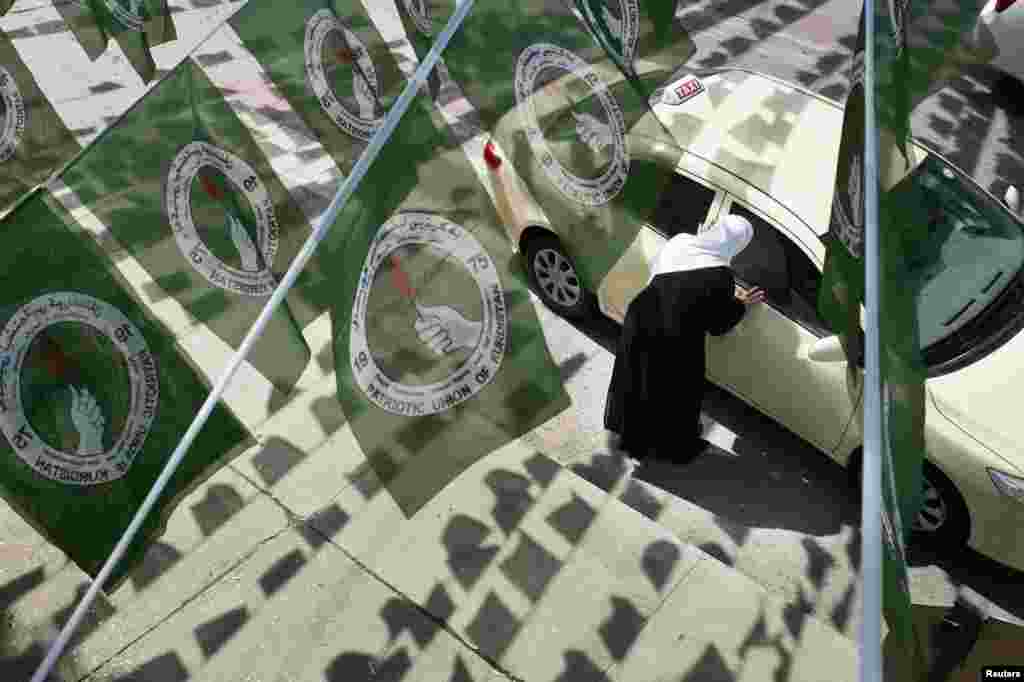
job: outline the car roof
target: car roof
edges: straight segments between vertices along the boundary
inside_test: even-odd
[[[678,167],[704,179],[784,223],[792,224],[794,216],[818,236],[828,231],[844,112],[841,104],[793,84],[755,71],[731,68],[696,73],[704,86],[704,91],[679,105],[653,102],[653,112],[667,128],[678,145],[686,152]],[[913,144],[914,167],[928,155],[924,149]]]

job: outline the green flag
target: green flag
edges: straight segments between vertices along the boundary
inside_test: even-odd
[[[6,14],[14,4],[15,0],[0,0],[0,15]]]
[[[863,362],[863,334],[860,322],[860,309],[864,302],[864,170],[863,163],[865,143],[864,76],[865,23],[862,9],[851,74],[851,85],[845,107],[822,288],[819,295],[819,310],[824,320],[838,333],[850,362],[859,365]],[[886,647],[887,655],[896,657],[901,679],[920,680],[927,664],[911,615],[911,602],[905,555],[904,511],[912,512],[913,502],[908,498],[901,500],[892,484],[895,473],[891,451],[886,443],[882,453],[882,486],[883,564],[882,585],[883,613],[890,632]],[[909,457],[900,460],[900,477],[914,476],[914,461]],[[900,331],[909,332],[907,322],[917,317],[903,305],[899,311],[904,317]],[[911,414],[914,406],[907,403],[899,418]],[[911,456],[917,458],[916,471],[920,472],[920,450]],[[893,272],[883,266],[883,280]],[[888,402],[882,408],[886,414],[893,403]],[[893,422],[889,419],[883,414],[883,425]],[[889,308],[897,301],[890,297]],[[889,332],[898,331],[894,325]]]
[[[395,0],[403,29],[418,59],[422,60],[432,47],[433,43],[455,11],[458,0]],[[427,80],[427,89],[430,97],[435,100],[440,96],[441,81],[438,69],[431,70]],[[468,16],[484,9],[484,2],[474,4]]]
[[[921,2],[917,0],[893,1],[893,13],[906,12],[907,18],[900,21],[909,56],[896,76],[902,79],[903,92],[891,103],[879,101],[879,122],[890,118],[895,126],[900,119],[899,111],[904,101],[911,111],[924,99],[961,75],[966,65],[989,63],[998,53],[998,47],[987,24],[979,19],[980,12],[986,4],[985,0],[964,0],[960,2]],[[886,26],[891,25],[886,18]]]
[[[54,2],[53,7],[61,16],[67,27],[71,31],[90,59],[94,61],[105,53],[109,42],[108,34],[102,30],[97,20],[97,12],[94,8],[94,4],[100,0],[68,0],[64,2]]]
[[[907,206],[906,197],[884,192],[910,170],[910,53],[906,40],[909,0],[896,0],[891,3],[876,3],[874,36],[879,158],[891,160],[880,165],[879,190],[879,295],[878,326],[880,361],[882,439],[881,450],[883,545],[883,612],[890,629],[888,651],[903,659],[895,663],[902,680],[924,680],[928,666],[928,652],[924,651],[925,641],[915,629],[906,555],[906,541],[921,500],[921,474],[925,442],[925,370],[919,341],[917,308],[920,289],[913,275],[909,257],[927,232],[927,224],[913,220],[917,207]]]
[[[285,271],[310,233],[309,223],[275,175],[242,122],[193,59],[185,60],[104,133],[60,176],[65,184],[147,271],[164,293],[172,296],[231,347],[237,347],[258,316]],[[297,300],[298,306],[286,305],[275,315],[248,357],[248,361],[280,390],[289,393],[311,357],[300,330],[318,314]]]
[[[358,0],[304,0],[288,3],[253,2],[245,6],[228,21],[243,45],[238,53],[254,60],[263,72],[250,83],[239,83],[237,87],[258,92],[273,86],[292,110],[272,115],[276,128],[296,140],[307,139],[321,146],[291,155],[302,164],[293,170],[306,181],[306,166],[322,167],[310,152],[319,152],[332,159],[340,176],[348,175],[406,82],[396,60]],[[298,295],[318,312],[327,311],[334,295],[318,254],[305,268],[294,286],[293,301]]]
[[[79,151],[79,145],[58,116],[8,38],[0,35],[0,99],[2,106],[0,113],[0,216],[9,211],[18,200],[35,187],[43,183]]]
[[[551,225],[562,238],[562,245],[574,261],[585,289],[595,291],[638,234],[662,196],[682,152],[671,135],[650,112],[646,102],[589,35],[567,6],[542,0],[530,0],[512,4],[479,6],[469,15],[444,52],[448,70],[510,161]]]
[[[667,78],[685,64],[696,53],[696,46],[690,36],[675,19],[677,0],[566,0],[574,5],[584,23],[615,64],[646,97],[651,96],[659,81]],[[675,93],[667,92],[664,96],[673,97]]]
[[[569,401],[549,352],[522,274],[492,204],[464,153],[437,125],[429,110],[414,101],[323,244],[331,267],[336,303],[332,311],[338,397],[354,433],[368,459],[403,511],[411,515],[473,462],[530,431],[570,406]]]
[[[99,27],[105,35],[116,40],[135,70],[139,73],[145,83],[152,81],[156,75],[156,67],[151,51],[152,47],[175,40],[177,37],[167,0],[91,0]]]
[[[405,79],[391,51],[368,17],[362,3],[357,0],[295,0],[287,3],[251,2],[228,20],[245,47],[260,64],[292,107],[316,136],[346,176],[384,119],[386,112],[404,87]]]
[[[146,84],[155,78],[156,68],[150,48],[175,40],[177,36],[167,0],[70,0],[70,3],[56,3],[58,10],[89,56],[94,60],[105,52],[111,38],[117,42],[134,68]]]
[[[40,190],[0,223],[6,247],[0,253],[0,269],[5,275],[0,300],[0,494],[31,524],[89,575],[95,577],[128,525],[207,396],[208,388],[167,331],[149,316],[89,237],[71,228],[68,216],[52,197]],[[244,427],[223,405],[218,405],[104,588],[113,589],[142,558],[148,545],[159,535],[177,500],[251,441]]]
[[[910,0],[876,3],[875,55],[879,161],[879,333],[882,400],[882,487],[885,542],[883,603],[892,641],[887,647],[901,667],[900,679],[924,679],[930,653],[923,650],[924,636],[915,630],[908,580],[905,545],[922,500],[922,470],[925,451],[926,368],[922,353],[923,340],[918,312],[930,297],[947,295],[927,288],[943,256],[943,242],[953,245],[949,229],[932,229],[941,225],[951,228],[964,210],[963,192],[930,159],[920,166],[909,151],[911,110],[918,102],[959,73],[965,63],[990,59],[992,52],[984,39],[984,26],[977,26],[973,40],[967,32],[978,21],[979,2],[956,3],[949,12],[924,15],[919,8],[923,3]],[[922,18],[931,30],[915,31],[914,39],[909,39],[911,21]]]
[[[848,358],[856,362],[862,362],[860,319],[860,308],[864,300],[864,222],[863,161],[865,143],[864,76],[865,23],[862,9],[850,77],[850,86],[846,100],[837,167],[836,182],[832,205],[822,286],[819,292],[818,308],[823,320],[840,336]]]

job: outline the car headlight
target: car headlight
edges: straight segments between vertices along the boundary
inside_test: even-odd
[[[1001,471],[990,468],[987,468],[995,486],[1002,494],[1013,499],[1018,502],[1024,503],[1024,479],[1016,477]]]

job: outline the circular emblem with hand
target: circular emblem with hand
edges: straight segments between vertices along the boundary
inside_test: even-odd
[[[21,305],[0,329],[0,429],[17,456],[38,475],[65,484],[88,486],[106,483],[124,476],[144,444],[157,413],[159,397],[159,375],[157,365],[140,330],[121,311],[106,302],[83,293],[64,291],[46,294]]]
[[[315,13],[307,22],[304,45],[306,80],[327,116],[346,134],[363,141],[369,141],[384,121],[385,112],[379,98],[380,84],[369,52],[356,34],[345,26],[331,10],[325,8]]]
[[[350,330],[351,369],[357,384],[371,402],[394,415],[417,416],[442,413],[470,399],[495,378],[508,347],[508,319],[504,292],[493,260],[470,231],[436,214],[421,212],[399,213],[381,227],[368,252],[355,297]]]
[[[608,203],[622,190],[628,178],[630,162],[625,135],[625,123],[621,109],[599,76],[587,63],[571,52],[555,45],[541,43],[530,46],[521,53],[516,63],[514,84],[515,96],[528,143],[543,172],[564,196],[579,204],[595,207]]]
[[[180,251],[192,267],[210,283],[239,295],[263,297],[270,295],[277,284],[271,269],[279,242],[279,226],[271,195],[254,169],[238,156],[204,141],[195,141],[184,146],[171,162],[165,185],[165,211]]]

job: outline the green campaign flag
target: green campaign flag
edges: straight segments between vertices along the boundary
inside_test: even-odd
[[[530,431],[564,410],[571,404],[547,347],[522,271],[490,200],[463,151],[439,125],[422,98],[413,103],[335,223],[323,246],[331,269],[336,296],[332,316],[338,397],[354,434],[382,482],[405,513],[412,514],[472,463]]]
[[[879,333],[882,400],[882,472],[883,520],[887,550],[883,566],[885,615],[892,631],[892,652],[903,652],[901,679],[924,679],[929,654],[923,650],[924,636],[915,632],[907,572],[905,544],[922,501],[922,465],[926,450],[925,433],[927,372],[922,352],[925,341],[918,310],[935,307],[932,302],[949,294],[929,285],[945,259],[955,258],[952,247],[962,244],[950,235],[960,216],[975,212],[947,168],[943,174],[930,159],[918,167],[909,150],[911,108],[960,72],[964,63],[989,60],[993,54],[983,25],[976,25],[980,3],[970,1],[952,6],[944,13],[923,14],[917,0],[896,0],[876,5],[875,54],[879,160]],[[933,30],[910,33],[910,23],[917,15]],[[973,25],[974,36],[967,35]]]
[[[435,40],[456,10],[458,0],[395,0],[403,29],[418,59],[422,60],[430,50]],[[440,95],[441,82],[439,72],[436,68],[431,70],[427,80],[427,88],[430,98],[436,100]],[[475,3],[469,14],[470,16],[484,8],[487,0]]]
[[[909,0],[896,0],[890,3],[876,3],[874,42],[879,158],[893,160],[880,164],[879,191],[879,297],[878,326],[880,362],[882,440],[881,451],[883,545],[883,611],[890,629],[889,650],[902,659],[896,663],[901,679],[924,680],[928,666],[928,654],[924,649],[924,640],[915,629],[906,555],[906,541],[921,501],[925,411],[925,372],[918,332],[918,302],[920,286],[909,257],[928,232],[926,223],[915,220],[916,207],[907,204],[907,196],[884,191],[910,170],[910,52],[906,40]]]
[[[0,254],[0,270],[5,274],[0,305],[0,493],[15,510],[89,575],[95,577],[132,519],[207,396],[208,388],[168,331],[150,316],[89,236],[74,229],[62,207],[41,189],[0,222],[5,247]],[[143,557],[147,547],[158,535],[177,501],[252,440],[243,426],[221,403],[215,409],[104,589],[112,590]]]
[[[311,133],[337,166],[341,176],[348,174],[383,121],[386,112],[400,93],[406,81],[389,47],[370,20],[362,3],[357,0],[301,0],[289,3],[251,2],[236,13],[228,22],[242,43],[243,51],[257,63],[294,112],[291,125],[299,137],[307,137]],[[302,272],[293,289],[319,311],[326,311],[331,305],[330,277],[325,273],[317,255]],[[290,133],[288,117],[275,115],[275,121],[286,134]],[[254,82],[251,89],[268,87],[265,82]],[[309,158],[302,153],[295,157]]]
[[[839,336],[849,360],[858,365],[863,362],[863,333],[860,320],[865,288],[864,219],[865,204],[863,159],[865,144],[864,73],[865,23],[862,9],[851,74],[851,85],[845,107],[823,280],[818,303],[821,316]],[[908,493],[907,482],[919,492],[920,451],[900,453],[898,463],[893,457],[892,442],[883,435],[882,462],[882,485],[883,565],[882,586],[883,614],[890,631],[885,651],[896,659],[901,679],[920,680],[928,665],[913,623],[905,554],[906,528],[902,522],[915,508],[912,495],[900,496],[894,486],[895,475],[900,477],[902,492]],[[892,322],[887,334],[880,330],[883,357],[892,349],[885,346],[897,334],[912,335],[916,313],[907,306],[913,297],[897,298],[898,280],[885,283],[898,267],[892,245],[898,235],[888,234],[881,247],[883,281],[881,321],[897,313],[903,318]],[[918,405],[911,400],[900,402],[893,412],[893,401],[886,401],[883,407],[883,432],[889,427],[899,429],[905,440],[900,446],[908,444],[913,436],[907,429]],[[883,384],[898,377],[883,370]],[[904,374],[907,390],[913,386],[913,378]],[[909,362],[916,351],[904,352],[903,360]],[[879,233],[885,233],[888,226],[883,219]],[[900,368],[909,369],[910,364],[899,364]],[[901,395],[913,398],[912,391]]]
[[[167,0],[91,0],[99,27],[105,35],[116,40],[135,70],[139,73],[145,83],[152,81],[156,75],[156,67],[151,51],[151,47],[175,40],[177,36]]]
[[[923,100],[962,74],[964,67],[970,64],[986,64],[998,54],[998,49],[987,23],[978,20],[980,13],[986,4],[986,0],[966,0],[952,2],[893,0],[891,14],[906,13],[906,19],[900,18],[898,22],[908,49],[908,57],[898,73],[904,92],[890,102],[879,101],[878,115],[880,122],[889,120],[896,126],[901,119],[900,111],[905,101],[911,111]]]
[[[53,7],[61,16],[63,20],[90,59],[95,61],[106,52],[109,40],[108,34],[102,30],[97,20],[97,12],[93,6],[101,0],[68,0],[64,2],[53,2]]]
[[[3,105],[0,114],[0,217],[10,210],[18,200],[37,186],[42,184],[80,150],[79,144],[63,123],[39,87],[11,41],[5,36],[0,35],[0,99]]]
[[[360,0],[294,0],[288,3],[250,2],[228,21],[247,50],[258,61],[291,106],[314,132],[343,173],[347,175],[384,119],[386,112],[405,86],[405,78],[387,44],[371,22]]]
[[[274,173],[244,125],[194,59],[187,59],[150,90],[61,174],[61,180],[146,270],[163,292],[176,298],[191,314],[233,348],[238,347],[311,231],[307,220]],[[289,393],[311,357],[300,330],[318,314],[294,294],[276,314],[248,356],[248,361],[280,390]]]
[[[670,181],[681,152],[677,143],[650,111],[646,102],[590,36],[568,6],[544,0],[527,0],[505,5],[488,4],[475,7],[445,50],[445,65],[507,157],[552,226],[562,235],[564,247],[574,259],[585,289],[595,291],[639,233]]]
[[[831,209],[829,231],[826,237],[826,254],[822,285],[819,292],[818,308],[822,319],[839,335],[848,358],[858,363],[863,361],[860,323],[860,308],[864,300],[864,225],[863,162],[865,142],[864,75],[865,23],[862,9],[851,69],[849,90],[844,109],[844,116],[837,165],[836,183]]]
[[[635,84],[646,97],[653,95],[659,80],[664,80],[683,66],[696,52],[696,46],[689,35],[675,19],[677,0],[565,0],[573,5],[594,37],[621,71]],[[691,91],[678,95],[670,91],[665,93],[666,97],[692,97]]]
[[[156,68],[150,48],[175,40],[177,36],[167,0],[72,0],[54,4],[91,59],[96,59],[105,52],[112,37],[117,42],[134,68],[146,84],[155,78]]]

